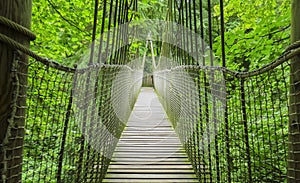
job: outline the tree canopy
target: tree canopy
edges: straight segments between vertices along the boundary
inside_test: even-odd
[[[232,69],[242,71],[256,68],[269,62],[276,58],[289,43],[290,21],[290,1],[284,0],[269,0],[265,1],[255,0],[225,0],[224,14],[225,16],[225,37],[227,65]],[[93,23],[93,14],[94,2],[86,0],[75,0],[71,1],[55,0],[48,0],[46,1],[38,0],[33,2],[33,12],[32,29],[37,35],[37,40],[32,43],[32,49],[41,55],[57,61],[66,65],[71,65],[79,59],[91,43],[91,39]],[[135,17],[136,20],[143,19],[165,19],[168,7],[166,1],[158,0],[143,0],[138,2],[138,11]],[[214,39],[215,45],[220,45],[220,39],[218,23],[220,16],[220,10],[219,1],[212,1],[212,5],[214,9],[213,15],[214,25]],[[213,50],[217,59],[221,57],[221,46],[216,46]],[[141,43],[131,45],[134,47],[141,47]],[[99,14],[99,21],[103,15]],[[204,1],[204,7],[208,5]],[[204,18],[208,13],[204,12]],[[108,21],[108,17],[104,20]]]

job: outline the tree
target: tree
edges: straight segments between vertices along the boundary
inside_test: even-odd
[[[299,115],[300,109],[300,90],[299,86],[300,78],[300,54],[292,59],[291,65],[290,92],[290,100],[289,123],[289,142],[288,147],[289,145],[288,164],[288,173],[287,177],[289,183],[294,183],[299,182],[300,178],[300,120]],[[300,0],[293,0],[292,7],[292,30],[291,39],[292,43],[297,42],[295,41],[300,41],[300,23],[299,19],[300,15]]]
[[[28,57],[26,54],[18,52],[15,48],[9,46],[1,40],[0,45],[0,104],[0,141],[1,145],[0,154],[0,173],[1,175],[0,182],[5,182],[10,183],[21,182],[23,138],[24,136],[24,126],[25,118],[24,120],[26,100],[26,96],[27,74],[27,69]],[[26,28],[30,29],[31,21],[31,10],[32,0],[5,0],[0,2],[0,16],[4,17]],[[2,24],[0,30],[0,36],[4,35],[24,46],[28,48],[30,39],[26,36],[7,25]]]

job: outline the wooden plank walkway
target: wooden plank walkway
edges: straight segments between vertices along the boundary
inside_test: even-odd
[[[106,176],[103,182],[176,182],[198,182],[191,165],[184,150],[165,113],[153,89],[154,88],[143,88],[138,98],[128,123],[120,139],[115,151]]]

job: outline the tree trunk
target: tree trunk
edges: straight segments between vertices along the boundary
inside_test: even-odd
[[[0,40],[0,144],[0,182],[12,183],[21,182],[22,168],[22,157],[23,145],[25,113],[25,108],[26,102],[25,98],[26,94],[27,76],[27,70],[28,56],[22,53],[19,54],[14,48],[8,46]],[[31,21],[31,12],[32,0],[0,0],[0,16],[6,17],[16,23],[30,29]],[[29,48],[30,39],[23,34],[22,34],[5,25],[0,24],[0,33],[7,36],[25,46]],[[16,63],[15,60],[19,61],[16,66],[17,70],[13,71],[13,63]],[[18,88],[18,93],[16,89],[16,88]]]
[[[300,182],[300,54],[292,59],[291,64],[290,92],[289,125],[288,159],[288,174],[287,178],[289,183],[293,183]],[[292,0],[292,25],[291,42],[293,43],[296,41],[300,40],[300,0]]]

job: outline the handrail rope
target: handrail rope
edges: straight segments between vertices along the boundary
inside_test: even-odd
[[[87,71],[98,67],[101,68],[106,69],[104,68],[120,69],[127,69],[131,71],[134,71],[134,69],[133,69],[127,65],[119,64],[106,64],[98,63],[94,63],[94,64],[87,66],[89,67],[78,69],[76,69],[76,73],[83,73]]]
[[[300,47],[300,40],[297,41],[289,45],[284,52],[284,53],[290,51],[299,47]]]
[[[10,46],[24,53],[41,62],[46,65],[59,70],[73,73],[77,72],[81,72],[85,70],[89,70],[90,68],[101,67],[105,68],[107,67],[126,68],[130,70],[133,70],[129,66],[121,64],[103,64],[95,63],[91,65],[86,68],[82,69],[77,69],[65,66],[60,64],[56,62],[40,56],[21,44],[5,35],[1,33],[0,34],[0,41],[5,43]]]
[[[280,56],[275,60],[264,66],[258,69],[252,71],[246,72],[239,72],[230,70],[226,68],[223,68],[223,71],[228,74],[233,75],[238,78],[245,78],[259,75],[269,71],[272,69],[276,68],[279,65],[285,62],[298,55],[300,55],[300,42],[295,43],[297,44],[292,44],[292,47],[289,47],[289,50],[287,50]],[[298,46],[295,45],[298,44]],[[294,49],[291,49],[292,48]]]
[[[7,36],[1,33],[0,34],[0,41],[7,44],[8,45],[13,48],[19,50],[24,53],[41,62],[44,64],[53,68],[55,68],[62,71],[70,72],[74,73],[75,71],[75,69],[73,68],[67,67],[55,62],[48,59],[40,56],[35,53],[26,47],[16,41],[15,41]]]
[[[26,36],[32,41],[36,39],[36,35],[31,31],[25,27],[9,19],[2,16],[0,16],[0,24],[2,24],[21,33]]]
[[[165,72],[165,71],[169,72],[174,70],[183,69],[194,69],[213,70],[221,70],[226,73],[238,78],[245,78],[259,75],[269,71],[275,68],[279,65],[289,60],[297,55],[300,55],[300,41],[298,41],[288,46],[288,47],[283,53],[282,55],[277,58],[277,59],[262,67],[256,70],[251,71],[247,72],[240,72],[231,70],[224,67],[214,66],[193,65],[182,65],[174,67],[170,69],[160,70],[162,71],[156,71],[156,73]]]
[[[259,69],[247,72],[239,72],[230,70],[226,68],[223,68],[223,71],[229,74],[239,78],[244,78],[253,76],[261,74],[270,70],[274,68],[295,56],[299,54],[300,54],[300,41],[298,41],[288,46],[288,47],[281,56],[275,60]],[[63,71],[70,72],[74,73],[76,69],[68,67],[67,67],[50,60],[46,58],[44,58],[38,55],[32,51],[16,41],[1,33],[0,34],[0,41],[1,41],[7,44],[12,47],[17,49],[41,62],[46,65]],[[204,67],[202,66],[197,66],[202,68]]]
[[[168,69],[167,69],[155,71],[156,74],[167,72],[178,71],[176,70],[186,69],[201,70],[211,70],[209,71],[214,70],[223,71],[223,68],[218,66],[217,67],[211,66],[195,65],[181,65]]]

